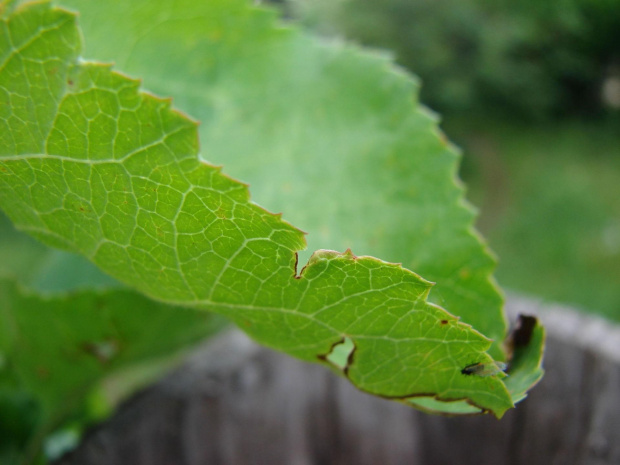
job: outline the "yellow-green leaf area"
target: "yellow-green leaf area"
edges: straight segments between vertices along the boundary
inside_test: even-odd
[[[79,9],[86,36],[86,55],[114,62],[124,71],[143,78],[148,89],[174,98],[177,105],[199,120],[203,158],[225,166],[226,172],[250,184],[254,200],[272,211],[282,212],[287,220],[308,233],[308,250],[299,256],[303,264],[315,249],[352,250],[359,255],[369,255],[396,262],[437,284],[429,298],[451,311],[494,341],[491,352],[496,359],[503,359],[502,342],[506,335],[501,296],[492,278],[494,260],[473,229],[474,212],[463,200],[463,190],[456,180],[458,154],[438,129],[436,118],[417,101],[418,83],[384,56],[341,43],[321,41],[296,28],[278,22],[276,12],[254,6],[250,0],[213,0],[208,2],[147,0],[94,2],[87,0],[58,0],[62,4]]]
[[[0,205],[16,225],[47,244],[83,254],[110,275],[158,301],[217,312],[228,316],[258,341],[306,360],[324,361],[336,344],[349,339],[354,346],[343,372],[360,390],[399,400],[428,395],[439,401],[464,402],[499,416],[514,404],[500,376],[466,376],[461,369],[474,363],[493,363],[489,351],[492,341],[428,300],[431,283],[406,269],[371,257],[322,250],[316,251],[302,270],[297,269],[297,252],[305,247],[303,233],[250,201],[247,186],[222,174],[220,169],[199,160],[197,123],[172,108],[170,102],[140,91],[138,82],[111,70],[109,66],[79,60],[80,41],[74,15],[45,3],[23,5],[1,21],[9,39],[0,55],[6,57],[0,68],[0,90],[13,101],[10,116],[0,118],[10,135],[0,140]],[[260,31],[271,24],[270,15],[258,13],[259,22],[252,27],[256,11],[239,5],[244,29]],[[251,164],[262,162],[262,152],[245,150]],[[241,125],[238,132],[228,131],[231,140],[247,134]],[[478,240],[463,226],[465,233],[481,251]],[[458,189],[444,193],[449,198],[460,196]],[[13,36],[13,29],[21,31],[19,46]],[[455,157],[446,151],[444,162]],[[319,203],[329,210],[331,202]],[[212,8],[225,8],[216,1]],[[461,310],[455,301],[454,312]]]

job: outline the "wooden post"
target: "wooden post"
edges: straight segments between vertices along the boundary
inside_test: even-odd
[[[605,465],[620,464],[620,327],[596,317],[582,315],[568,308],[545,305],[529,299],[509,298],[508,311],[512,318],[518,313],[539,314],[547,328],[546,376],[527,398],[500,421],[490,416],[453,418],[426,415],[402,405],[363,394],[322,366],[301,362],[257,346],[239,332],[230,332],[194,354],[183,367],[126,402],[109,421],[90,432],[77,450],[58,461],[56,465],[215,465],[224,464],[245,465],[380,464],[492,464],[563,465],[580,464]]]

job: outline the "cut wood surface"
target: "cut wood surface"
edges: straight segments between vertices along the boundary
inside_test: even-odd
[[[105,423],[90,431],[77,449],[55,465],[199,465],[232,464],[236,465],[393,464],[525,464],[529,465],[620,464],[620,327],[600,318],[583,315],[571,309],[513,296],[506,305],[512,319],[519,313],[539,315],[547,327],[547,348],[544,363],[545,377],[526,399],[499,421],[491,416],[449,418],[427,415],[398,403],[376,398],[358,391],[346,381],[321,365],[304,363],[258,346],[235,330],[222,335],[192,355],[185,365],[156,384],[132,397]]]

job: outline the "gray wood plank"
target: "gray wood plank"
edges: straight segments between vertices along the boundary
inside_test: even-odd
[[[346,381],[319,365],[301,362],[257,346],[238,332],[231,332],[196,352],[183,367],[126,402],[110,420],[91,431],[77,450],[58,461],[56,465],[159,465],[278,464],[303,465],[326,464],[385,465],[408,464],[488,464],[529,465],[572,464],[605,465],[620,464],[620,327],[602,319],[583,315],[569,308],[549,305],[530,299],[511,297],[508,303],[509,314],[525,313],[540,315],[548,328],[548,341],[545,362],[546,376],[525,401],[509,412],[500,422],[490,416],[459,418],[429,416],[396,403],[372,397],[356,390]]]

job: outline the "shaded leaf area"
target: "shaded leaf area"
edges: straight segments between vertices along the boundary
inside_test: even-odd
[[[93,390],[102,381],[128,367],[138,371],[133,380],[140,381],[140,364],[156,360],[169,359],[182,347],[186,347],[212,334],[222,326],[222,320],[211,314],[194,310],[179,309],[153,301],[132,291],[122,290],[103,292],[80,292],[46,298],[25,291],[9,279],[0,279],[0,412],[1,422],[0,456],[17,458],[26,448],[35,456],[46,436],[67,421],[91,421],[100,409],[105,413],[107,402],[102,398],[97,409],[92,403]],[[155,375],[161,368],[142,373],[148,377]],[[115,390],[124,389],[122,383]]]
[[[352,250],[359,255],[369,255],[400,264],[437,284],[430,296],[432,301],[448,309],[495,342],[490,353],[499,360],[505,357],[500,346],[506,334],[501,295],[490,277],[496,265],[472,227],[475,212],[463,202],[463,191],[456,179],[458,156],[437,127],[436,118],[417,102],[418,85],[412,77],[396,68],[388,57],[369,53],[341,43],[319,41],[292,27],[282,27],[273,11],[251,7],[248,0],[215,0],[199,3],[190,0],[153,2],[148,0],[95,2],[87,0],[61,0],[62,4],[79,9],[86,39],[86,56],[115,62],[122,71],[144,78],[147,89],[175,98],[175,103],[201,122],[202,157],[224,166],[227,173],[251,184],[253,199],[272,211],[282,212],[287,220],[308,233],[309,251],[301,255],[301,264],[317,249]]]
[[[128,290],[109,290],[122,286],[81,256],[48,248],[24,234],[15,230],[5,216],[0,214],[0,327],[8,330],[0,335],[0,348],[0,464],[23,463],[25,456],[41,458],[41,446],[60,443],[63,451],[74,442],[57,441],[56,437],[73,437],[77,441],[81,427],[106,416],[111,408],[136,388],[156,378],[179,361],[183,350],[210,336],[226,325],[224,318],[191,309],[180,309],[152,301]],[[83,292],[84,288],[100,288],[95,292]],[[96,359],[101,362],[98,367],[92,362]],[[18,331],[9,336],[8,329]],[[40,297],[41,292],[49,297]]]
[[[431,284],[404,268],[372,258],[326,251],[315,252],[304,269],[297,275],[296,252],[304,246],[303,234],[276,216],[250,202],[246,186],[221,174],[219,169],[199,161],[196,123],[170,108],[170,102],[139,92],[137,82],[112,71],[106,66],[78,61],[80,42],[74,15],[45,4],[29,4],[3,20],[0,41],[0,89],[11,113],[0,115],[0,204],[16,225],[47,244],[83,254],[108,274],[160,301],[215,311],[228,316],[259,341],[306,360],[324,359],[343,338],[350,338],[355,350],[344,372],[362,390],[401,401],[416,396],[431,396],[437,400],[456,401],[460,399],[499,416],[513,404],[500,376],[464,376],[460,370],[473,363],[493,363],[487,352],[492,342],[442,309],[426,301]]]
[[[213,316],[208,313],[174,308],[152,301],[132,291],[90,292],[73,293],[62,297],[41,298],[20,289],[8,280],[2,280],[2,349],[4,356],[4,368],[9,367],[19,381],[39,398],[48,412],[59,405],[70,401],[72,392],[78,392],[111,370],[131,361],[148,359],[170,354],[174,347],[180,346],[179,340],[194,342],[213,331]]]
[[[225,320],[215,315],[188,309],[180,309],[152,301],[128,290],[109,290],[122,286],[81,256],[51,249],[14,229],[6,217],[0,213],[0,377],[0,464],[24,463],[26,457],[33,460],[42,459],[41,445],[45,444],[48,453],[61,445],[60,453],[73,444],[56,438],[72,437],[77,441],[81,427],[106,417],[111,408],[136,388],[156,378],[179,361],[183,350],[210,336],[225,325]],[[83,292],[84,288],[98,287],[97,292]]]

